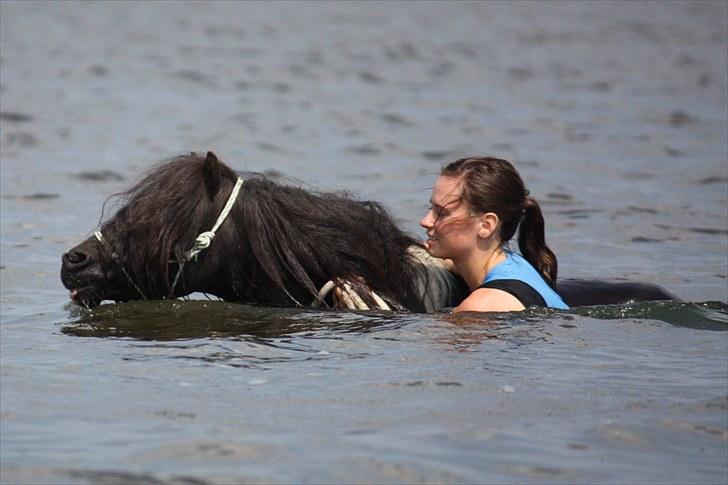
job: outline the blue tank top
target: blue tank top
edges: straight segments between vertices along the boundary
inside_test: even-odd
[[[546,282],[532,265],[519,254],[508,251],[506,251],[507,259],[493,268],[486,276],[482,283],[486,283],[497,280],[505,280],[509,279],[522,281],[530,286],[541,295],[548,307],[560,309],[568,309],[569,307],[563,300]]]

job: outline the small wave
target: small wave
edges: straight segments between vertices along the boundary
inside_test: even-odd
[[[30,115],[24,113],[3,111],[4,112],[0,112],[0,120],[4,120],[13,123],[23,123],[33,121],[34,117]]]
[[[657,320],[673,325],[701,330],[728,331],[728,303],[714,301],[702,302],[654,301],[643,301],[624,304],[577,307],[566,310],[533,307],[521,312],[487,313],[467,312],[448,315],[444,319],[459,326],[485,326],[495,329],[541,325],[551,322],[564,326],[570,326],[567,322],[579,316],[608,320]]]
[[[706,302],[700,303],[665,301],[657,301],[653,302],[639,302],[621,305],[614,305],[574,308],[570,312],[580,315],[600,319],[644,319],[657,320],[678,326],[703,330],[728,331],[728,304],[721,302]]]

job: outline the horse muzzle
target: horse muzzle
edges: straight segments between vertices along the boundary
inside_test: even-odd
[[[70,297],[73,302],[88,308],[96,306],[105,299],[104,288],[106,279],[100,263],[91,252],[82,247],[87,243],[86,241],[63,254],[60,274],[63,285],[70,290]]]

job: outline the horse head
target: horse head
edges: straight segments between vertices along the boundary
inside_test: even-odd
[[[218,160],[214,153],[208,152],[206,156],[192,154],[175,158],[155,170],[127,191],[121,194],[123,205],[95,234],[62,255],[61,280],[70,291],[72,300],[91,308],[104,300],[125,301],[139,299],[156,299],[181,296],[197,291],[207,292],[225,298],[230,290],[220,278],[219,269],[224,266],[222,252],[215,247],[226,245],[218,243],[192,264],[185,264],[199,234],[212,228],[238,178],[235,172]],[[215,236],[216,242],[232,238],[232,228],[223,224]]]

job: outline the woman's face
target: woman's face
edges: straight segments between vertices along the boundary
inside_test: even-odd
[[[426,229],[428,239],[424,242],[428,251],[434,257],[457,260],[464,256],[477,245],[479,217],[471,215],[471,210],[462,198],[462,189],[459,177],[439,176],[433,188],[429,211],[420,222],[421,226]]]

